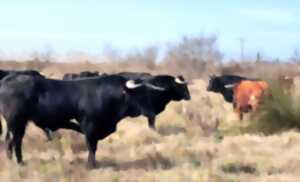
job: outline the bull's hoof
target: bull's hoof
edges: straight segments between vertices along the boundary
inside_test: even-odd
[[[96,168],[97,166],[97,165],[96,161],[92,162],[88,162],[87,165],[87,169],[91,170]]]
[[[148,127],[154,131],[156,131],[156,127],[152,125],[148,125],[150,126]]]
[[[54,137],[54,133],[50,130],[48,130],[48,129],[44,131],[47,139],[47,141],[52,141]]]
[[[53,141],[53,136],[52,135],[50,136],[51,135],[47,136],[47,137],[46,141],[49,142]]]
[[[12,151],[6,150],[6,154],[8,159],[11,160],[12,160]]]
[[[19,164],[17,165],[22,166],[26,166],[26,162],[22,161],[21,161],[17,163]]]

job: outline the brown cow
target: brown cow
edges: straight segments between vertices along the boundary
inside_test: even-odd
[[[242,81],[234,86],[234,98],[233,102],[235,110],[239,115],[239,119],[242,120],[243,118],[243,113],[246,113],[250,111],[255,111],[265,93],[265,92],[268,88],[269,87],[267,83],[263,81],[252,81],[244,80],[246,81]]]

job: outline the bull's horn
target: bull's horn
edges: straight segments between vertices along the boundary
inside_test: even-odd
[[[146,86],[155,90],[164,91],[167,89],[157,86],[153,85],[154,84],[146,83]]]
[[[126,87],[130,89],[134,89],[139,87],[143,85],[141,84],[136,84],[134,80],[128,80],[126,83]]]
[[[187,82],[183,81],[177,77],[176,76],[175,81],[176,83],[181,84],[187,84],[185,83]]]
[[[237,84],[228,84],[223,86],[226,88],[232,88]]]

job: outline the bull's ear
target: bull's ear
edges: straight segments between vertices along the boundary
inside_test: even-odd
[[[128,80],[126,83],[126,87],[129,89],[134,89],[142,86],[142,83],[135,83],[135,81],[133,80]]]
[[[235,88],[233,87],[237,84],[228,84],[223,86],[226,88],[229,89]]]

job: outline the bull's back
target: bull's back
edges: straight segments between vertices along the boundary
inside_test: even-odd
[[[71,117],[80,117],[80,115],[99,114],[105,113],[116,112],[119,105],[121,105],[124,100],[123,95],[125,94],[123,88],[125,84],[125,79],[122,77],[106,76],[108,77],[95,78],[80,80],[64,81],[56,80],[52,80],[46,79],[44,83],[44,93],[39,96],[39,102],[36,109],[41,116],[45,117],[55,115],[60,115],[64,118]]]

